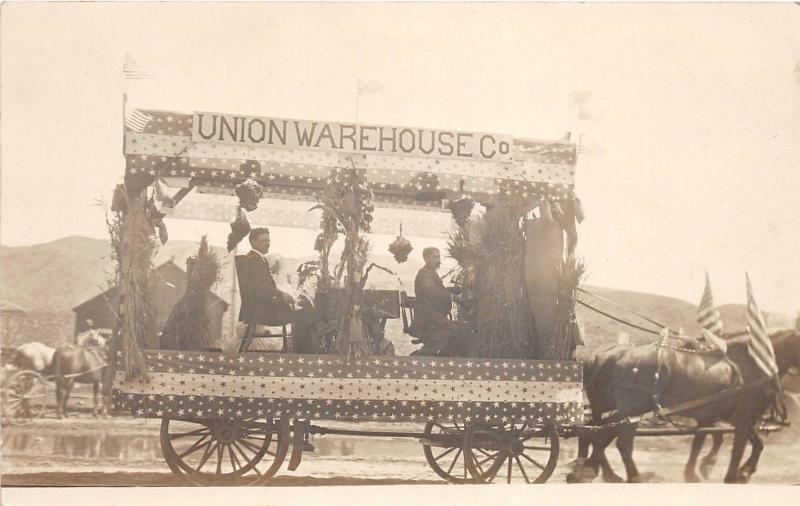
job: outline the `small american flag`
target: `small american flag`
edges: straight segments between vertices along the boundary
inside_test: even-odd
[[[705,288],[698,309],[698,316],[697,320],[702,329],[706,330],[717,336],[721,336],[723,331],[723,325],[719,311],[714,304],[708,273],[706,273]]]
[[[357,95],[364,95],[378,93],[385,90],[386,86],[382,83],[378,81],[357,79]]]
[[[151,73],[146,70],[131,58],[127,53],[123,67],[123,74],[126,79],[150,79],[153,77]]]
[[[766,332],[766,326],[761,313],[755,301],[749,275],[746,274],[747,300],[747,326],[751,337],[748,343],[748,353],[762,372],[769,377],[774,376],[779,372],[775,361],[775,356],[772,344]]]
[[[135,109],[127,115],[125,119],[125,126],[131,130],[142,133],[148,125],[153,119],[153,117],[137,109]]]

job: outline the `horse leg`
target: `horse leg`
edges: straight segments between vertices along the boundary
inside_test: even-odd
[[[64,383],[62,395],[62,402],[61,411],[64,417],[68,417],[67,408],[68,400],[71,394],[72,389],[74,385],[74,378],[70,378],[68,379],[64,379]]]
[[[712,447],[708,454],[701,459],[699,469],[703,479],[707,480],[709,478],[710,472],[716,462],[719,451],[723,443],[723,434],[719,433],[712,433]]]
[[[93,417],[98,418],[100,411],[99,382],[95,381],[93,384]]]
[[[685,467],[684,476],[686,482],[695,483],[701,481],[697,475],[695,469],[697,458],[703,446],[705,440],[706,434],[701,433],[699,434],[695,434],[692,443],[689,459]]]
[[[636,424],[625,424],[620,427],[617,436],[617,446],[625,466],[628,480],[629,483],[639,483],[644,481],[637,468],[633,460],[632,456],[634,445],[634,440],[636,429]]]
[[[725,477],[725,483],[739,483],[739,465],[741,461],[747,441],[749,436],[747,430],[737,428],[734,437],[732,452],[728,470]]]
[[[567,474],[566,479],[567,483],[577,483],[581,482],[581,476],[583,469],[588,457],[589,447],[591,443],[591,440],[589,436],[582,434],[578,436],[578,454],[576,459],[573,463],[573,470]]]
[[[761,452],[764,450],[764,442],[762,437],[753,426],[750,431],[749,438],[751,445],[751,454],[739,471],[739,480],[743,483],[747,483],[751,475],[756,471]]]
[[[604,451],[618,435],[614,429],[604,429],[596,435],[592,442],[592,454],[587,462],[594,475],[597,476],[600,471],[602,471],[604,480],[614,481],[615,476],[619,482],[623,480],[615,474],[611,468]]]
[[[60,376],[56,376],[56,413],[58,418],[61,419],[65,417],[62,401],[64,394],[64,384],[65,380]]]

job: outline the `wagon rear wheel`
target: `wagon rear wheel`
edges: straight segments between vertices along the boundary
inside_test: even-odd
[[[184,420],[165,418],[162,421],[160,441],[163,455],[172,472],[193,485],[251,485],[263,483],[275,475],[283,462],[288,449],[288,423],[275,423],[268,419],[255,420],[206,419]]]
[[[465,435],[464,448],[467,469],[477,483],[490,483],[497,478],[509,483],[545,483],[556,467],[559,454],[559,442],[557,430],[554,424],[541,427],[533,427],[527,424],[499,424],[493,425],[473,424],[468,427]]]
[[[465,426],[454,422],[439,422],[429,421],[424,428],[423,449],[426,460],[433,471],[442,478],[453,483],[469,483],[473,481],[472,477],[467,470],[463,453],[463,446]]]
[[[47,382],[40,374],[34,371],[25,370],[16,373],[7,381],[3,393],[3,417],[12,424],[21,425],[29,423],[34,419],[42,416],[45,412],[47,392]]]

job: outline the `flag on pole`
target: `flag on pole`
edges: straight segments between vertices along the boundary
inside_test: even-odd
[[[132,79],[136,80],[141,79],[152,79],[152,74],[145,69],[131,58],[130,54],[126,54],[125,61],[123,67],[123,74],[126,79]]]
[[[139,133],[143,132],[147,126],[153,119],[153,117],[137,109],[133,109],[130,113],[127,114],[124,121],[127,128]]]
[[[589,90],[583,90],[577,91],[570,92],[569,97],[570,100],[569,107],[570,110],[577,109],[580,111],[591,101],[593,93]]]
[[[775,356],[772,344],[766,332],[766,327],[761,313],[755,301],[749,275],[746,274],[747,302],[747,325],[750,335],[750,339],[748,343],[748,353],[762,372],[769,377],[774,376],[779,372],[775,361]]]
[[[386,86],[382,83],[378,81],[371,80],[367,80],[357,79],[357,95],[361,96],[365,95],[378,93],[385,90]]]
[[[697,320],[701,328],[721,337],[723,332],[723,325],[719,311],[714,304],[708,273],[706,273],[705,287],[698,309],[698,315]]]

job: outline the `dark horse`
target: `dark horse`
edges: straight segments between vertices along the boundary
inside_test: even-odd
[[[724,390],[747,385],[735,394],[717,398],[710,402],[690,406],[678,415],[696,420],[698,427],[707,427],[721,419],[734,426],[734,440],[730,463],[725,479],[726,483],[747,482],[756,469],[764,443],[756,428],[766,411],[774,401],[777,390],[774,382],[762,382],[763,376],[747,353],[747,337],[728,341],[727,354],[699,353],[678,342],[656,343],[633,347],[613,346],[600,351],[584,365],[584,385],[592,410],[592,425],[602,425],[655,411],[659,405],[667,408],[698,399],[708,398]],[[630,482],[644,481],[632,458],[633,444],[637,424],[635,418],[591,435],[592,455],[567,480],[579,481],[596,476],[600,467],[611,481],[618,479],[609,466],[604,451],[615,438]],[[800,367],[800,332],[786,331],[771,335],[780,377],[793,366]],[[685,473],[688,480],[695,481],[694,467],[705,436],[695,435]],[[752,446],[751,455],[740,468],[740,463],[748,440]],[[581,445],[582,456],[586,455],[588,438],[584,438]],[[715,437],[715,454],[722,437]],[[603,413],[615,413],[610,419],[603,419]]]
[[[107,416],[107,407],[103,401],[100,387],[104,377],[104,370],[107,364],[105,339],[98,334],[89,337],[78,346],[71,344],[65,344],[58,347],[53,355],[52,371],[56,384],[57,416],[62,418],[67,416],[67,402],[75,382],[84,383],[91,383],[93,387],[93,414],[96,418],[101,413]]]

